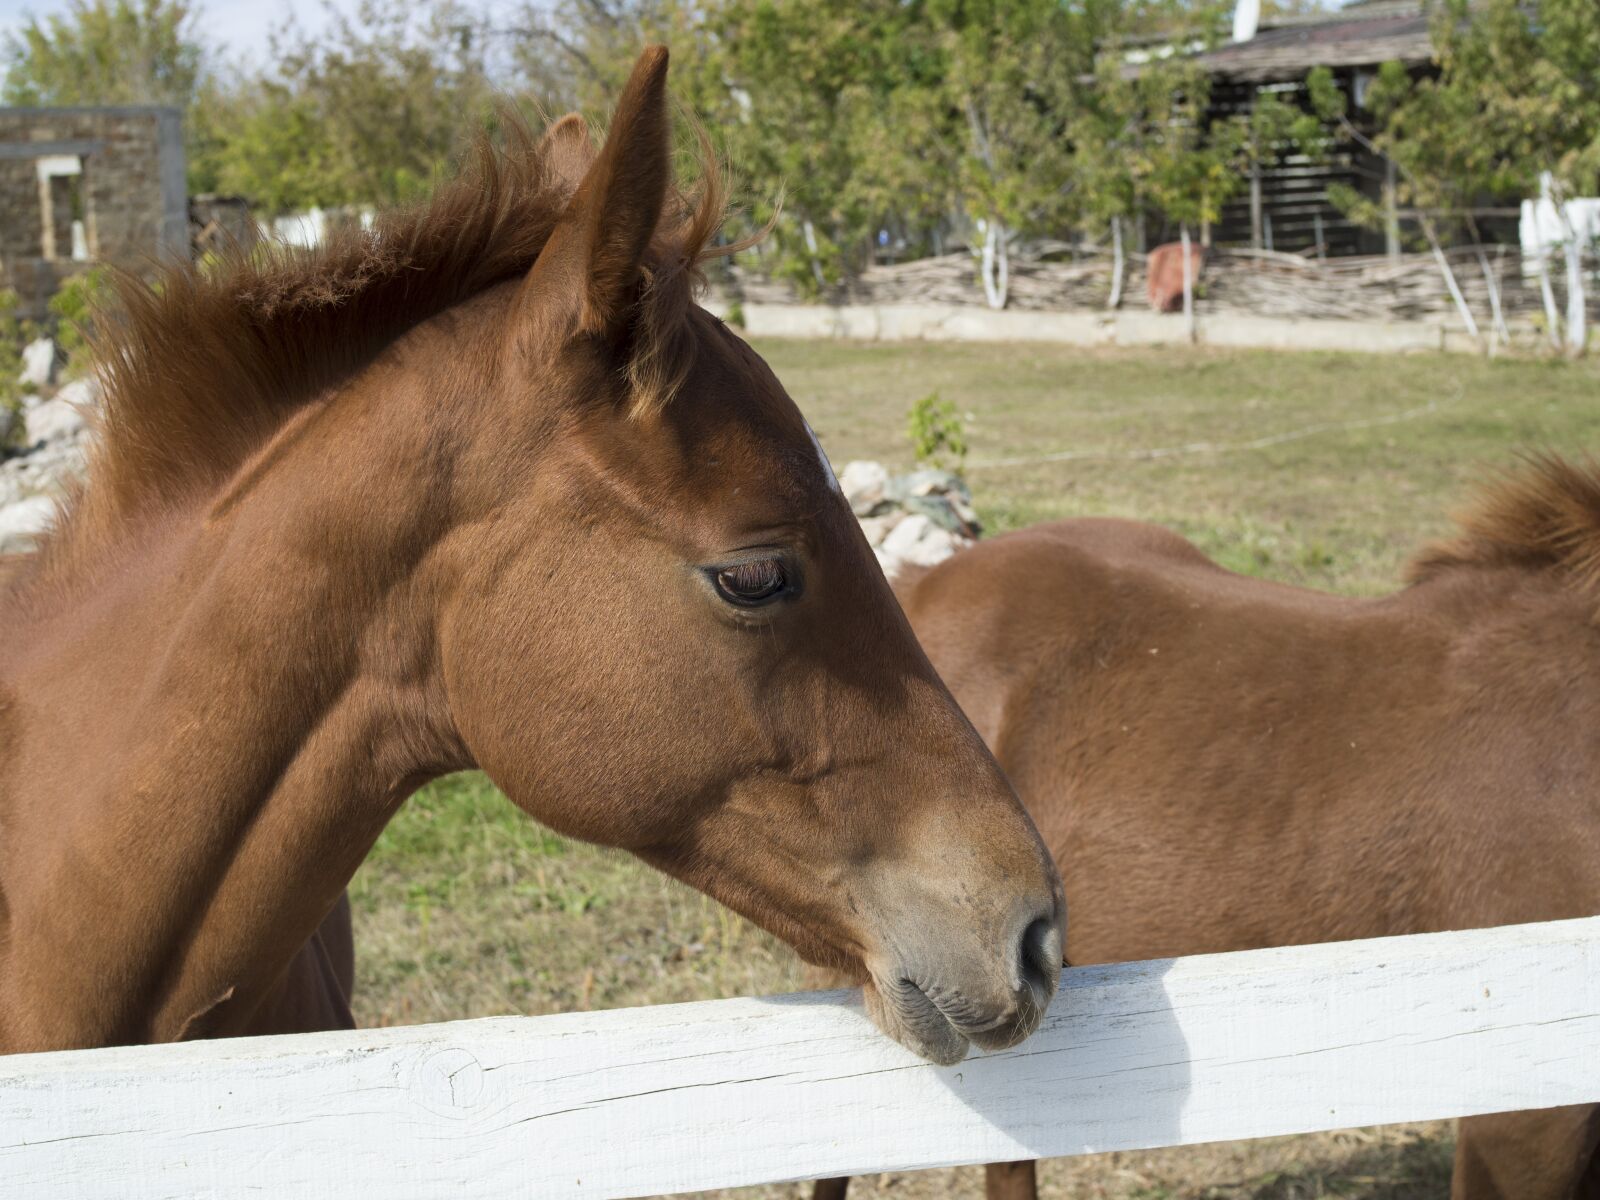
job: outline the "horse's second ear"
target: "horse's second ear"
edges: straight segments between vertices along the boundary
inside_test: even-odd
[[[594,163],[596,152],[587,124],[578,113],[570,113],[551,125],[540,141],[538,151],[548,176],[564,197],[569,199],[577,190]]]
[[[605,143],[579,187],[569,212],[570,227],[560,233],[574,235],[584,261],[577,264],[585,288],[579,326],[584,332],[613,336],[621,334],[637,294],[643,260],[659,223],[668,192],[671,170],[671,127],[665,87],[668,62],[666,47],[649,47],[638,60],[619,99]]]

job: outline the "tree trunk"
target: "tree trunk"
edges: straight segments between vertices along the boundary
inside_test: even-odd
[[[1492,318],[1492,326],[1494,334],[1502,345],[1510,346],[1510,332],[1504,319],[1498,280],[1481,243],[1476,248],[1481,269],[1487,289]],[[1491,344],[1491,354],[1495,347]]]
[[[998,300],[996,307],[1002,309],[1006,307],[1009,297],[1009,247],[1007,233],[1004,226],[1000,224],[997,242],[998,260],[998,278],[997,282]]]
[[[987,301],[991,309],[1003,309],[1006,303],[1009,283],[1009,260],[1004,225],[997,219],[992,217],[987,223],[982,261],[983,269],[983,282]],[[996,164],[986,122],[970,97],[965,106],[974,148],[993,178],[996,172]]]
[[[1557,210],[1560,215],[1565,239],[1565,251],[1567,284],[1566,351],[1570,357],[1579,357],[1585,353],[1587,339],[1586,316],[1586,289],[1582,268],[1582,245],[1568,207],[1563,198],[1557,200]]]
[[[1193,290],[1193,274],[1191,258],[1191,242],[1187,222],[1180,224],[1183,277],[1183,308],[1187,338],[1192,343],[1196,341],[1196,325]]]
[[[1008,296],[1009,276],[1009,261],[1004,226],[997,220],[990,219],[986,224],[981,263],[982,280],[988,307],[998,310],[1005,308]]]
[[[820,262],[818,244],[813,223],[807,218],[802,224],[802,229],[810,260],[812,272],[819,289],[825,288],[826,284],[824,273]]]
[[[1552,349],[1559,352],[1563,346],[1561,321],[1554,294],[1549,272],[1547,248],[1541,243],[1537,252],[1537,267],[1541,293],[1547,324],[1547,333]]]
[[[1125,259],[1121,221],[1120,216],[1113,216],[1112,222],[1113,258],[1111,292],[1108,302],[1108,309],[1115,310],[1120,306],[1124,284],[1125,266]]]
[[[1249,202],[1251,226],[1251,244],[1254,249],[1264,248],[1263,197],[1260,164],[1253,157],[1250,168],[1250,183]]]
[[[985,292],[986,302],[993,308],[992,295],[993,229],[986,221],[983,225],[984,236],[980,252],[980,280]]]
[[[1400,226],[1398,208],[1398,173],[1396,165],[1392,160],[1385,158],[1385,179],[1382,192],[1385,217],[1385,231],[1386,253],[1391,262],[1397,263],[1401,255]]]
[[[1461,292],[1456,278],[1443,251],[1431,220],[1423,218],[1422,226],[1449,293],[1464,324],[1473,340],[1482,348],[1484,343],[1476,321]]]

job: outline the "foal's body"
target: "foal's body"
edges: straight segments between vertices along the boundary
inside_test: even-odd
[[[1080,519],[1003,536],[897,583],[902,602],[934,664],[1009,773],[1061,867],[1072,915],[1067,957],[1076,965],[1566,918],[1600,913],[1600,592],[1600,486],[1594,475],[1550,460],[1506,481],[1471,515],[1459,540],[1425,553],[1407,590],[1379,599],[1347,599],[1238,576],[1216,566],[1180,536],[1144,523]],[[1461,1199],[1546,1200],[1595,1193],[1596,1109],[1583,1107],[1464,1120],[1453,1192]],[[990,1193],[1031,1197],[1033,1174],[1021,1164],[991,1167]]]
[[[1600,630],[1594,618],[1600,599],[1559,575],[1510,565],[1453,567],[1383,599],[1346,599],[1242,577],[1219,568],[1181,537],[1150,525],[1083,519],[995,539],[924,577],[903,594],[909,617],[939,670],[1008,771],[1061,867],[1073,915],[1068,960],[1091,963],[1556,919],[1600,912]]]

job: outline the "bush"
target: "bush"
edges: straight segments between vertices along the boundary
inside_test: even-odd
[[[12,291],[0,289],[0,449],[13,447],[21,440],[23,423],[20,418],[22,388],[18,378],[22,367],[22,351],[35,332],[16,316],[20,298]]]
[[[65,278],[48,305],[56,323],[55,337],[59,352],[65,361],[63,372],[64,378],[77,378],[88,371],[88,333],[92,326],[92,317],[95,306],[108,290],[104,269],[97,267]]]
[[[959,471],[969,449],[963,420],[954,401],[941,401],[937,392],[933,392],[915,402],[909,411],[908,430],[916,462],[940,469]]]

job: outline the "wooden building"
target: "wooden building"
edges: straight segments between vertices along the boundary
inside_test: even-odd
[[[1306,78],[1315,67],[1327,67],[1349,100],[1349,117],[1359,131],[1373,132],[1364,105],[1367,89],[1381,64],[1396,60],[1418,75],[1434,70],[1428,18],[1419,0],[1357,0],[1338,11],[1265,24],[1252,38],[1224,45],[1197,56],[1212,78],[1212,116],[1220,118],[1248,111],[1262,91],[1307,107]],[[1229,204],[1211,236],[1214,243],[1333,255],[1399,253],[1399,214],[1395,209],[1393,168],[1386,160],[1356,145],[1345,144],[1327,161],[1314,161],[1291,151],[1262,166],[1239,199]],[[1327,198],[1333,182],[1347,183],[1394,213],[1387,230],[1373,230],[1352,224]]]

